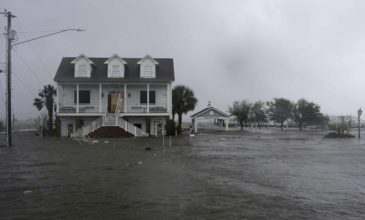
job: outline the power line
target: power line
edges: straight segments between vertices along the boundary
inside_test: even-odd
[[[17,55],[21,58],[21,60],[30,72],[31,73],[33,74],[40,84],[41,85],[48,84],[46,83],[42,83],[39,77],[38,76],[30,67],[26,62],[25,60],[20,53],[19,53],[15,50],[14,50]]]
[[[28,86],[30,85],[26,83],[19,77],[21,76],[17,76],[19,75],[13,70],[12,72],[14,75],[18,80],[22,85],[23,83],[23,85],[32,95],[37,96],[37,92],[36,94],[35,90],[32,89],[35,89]]]
[[[29,42],[29,46],[32,50],[33,52],[37,57],[39,61],[43,67],[46,71],[50,78],[50,79],[52,83],[53,78],[52,75],[46,66],[39,54],[40,53],[37,53],[33,46],[31,42]],[[20,33],[25,37],[25,40],[29,40],[28,39],[25,33],[21,32],[17,32]],[[21,25],[16,21],[15,22],[20,30],[22,31]]]

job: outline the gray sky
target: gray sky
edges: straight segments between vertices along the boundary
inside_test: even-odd
[[[53,83],[53,77],[63,56],[76,56],[83,53],[91,57],[108,57],[117,52],[121,57],[142,57],[147,53],[157,58],[170,57],[174,59],[176,80],[175,84],[185,84],[193,89],[199,101],[197,110],[206,106],[210,99],[215,106],[224,110],[235,100],[242,99],[267,101],[275,97],[285,97],[294,101],[302,97],[320,104],[324,113],[333,114],[349,114],[356,115],[356,111],[360,106],[365,107],[365,12],[365,1],[355,0],[338,1],[332,0],[298,0],[294,1],[269,0],[219,0],[186,0],[182,1],[168,0],[64,0],[60,1],[38,0],[1,0],[0,10],[8,9],[18,17],[13,20],[13,27],[18,33],[19,41],[49,33],[43,31],[55,31],[67,28],[85,28],[87,32],[69,32],[20,45],[14,49],[13,56],[14,73],[13,80],[13,107],[17,118],[36,117],[38,112],[32,104],[37,92],[44,84]],[[4,102],[5,77],[3,72],[0,76],[1,83],[0,116],[4,118],[5,112]],[[5,37],[0,35],[0,61],[5,63]],[[0,24],[2,31],[6,24],[6,17],[0,16]]]

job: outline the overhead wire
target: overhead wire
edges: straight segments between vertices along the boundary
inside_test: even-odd
[[[27,63],[23,57],[20,53],[16,52],[16,50],[14,50],[17,55],[18,55],[20,59],[27,68],[31,74],[35,77],[40,84],[41,85],[48,84],[43,82],[42,82],[38,75],[35,73]]]
[[[52,83],[53,78],[52,75],[49,70],[46,66],[44,62],[39,54],[34,48],[31,41],[30,43],[29,41],[28,45],[32,50],[34,54],[35,54],[42,66],[49,76]],[[15,22],[18,27],[21,31],[21,32],[17,32],[20,33],[24,36],[25,40],[29,40],[29,39],[23,31],[22,33],[22,29],[21,25],[15,20]]]
[[[23,80],[19,75],[18,77],[18,73],[13,70],[12,72],[14,75],[18,80],[30,93],[36,97],[37,96],[37,92],[34,91],[37,91],[33,89],[35,88],[30,87],[28,82],[28,84],[24,81]]]

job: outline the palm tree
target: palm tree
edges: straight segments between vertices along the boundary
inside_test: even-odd
[[[185,114],[190,111],[194,110],[195,107],[197,103],[197,99],[195,98],[194,93],[190,88],[182,85],[177,85],[179,86],[175,86],[172,92],[172,109],[173,121],[176,113],[178,116],[178,133],[182,132],[181,131],[182,118],[182,114]]]
[[[48,112],[48,129],[50,132],[53,128],[53,116],[54,102],[54,98],[57,94],[56,93],[56,89],[51,85],[46,85],[48,86],[44,86],[43,90],[41,90],[38,94],[40,98],[35,98],[33,104],[39,111],[44,108],[45,106]]]

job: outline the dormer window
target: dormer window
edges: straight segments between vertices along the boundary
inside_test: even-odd
[[[158,64],[158,62],[151,57],[152,56],[147,55],[143,58],[137,64],[141,65],[140,66],[140,77],[143,78],[155,78],[156,76],[156,67]]]
[[[143,76],[146,77],[153,77],[153,71],[152,67],[153,69],[152,65],[148,64],[147,64],[145,65],[144,66],[144,72]]]
[[[121,57],[116,54],[115,54],[106,61],[104,63],[108,65],[108,77],[111,78],[120,78],[124,77],[125,65],[127,65],[127,64]]]
[[[87,76],[87,65],[83,64],[82,64],[77,67],[79,67],[78,70],[78,74],[80,77]]]
[[[89,58],[82,54],[81,54],[70,63],[74,64],[74,76],[77,77],[90,77],[93,63]]]
[[[111,76],[115,77],[119,77],[120,75],[120,65],[112,65],[112,71]]]

